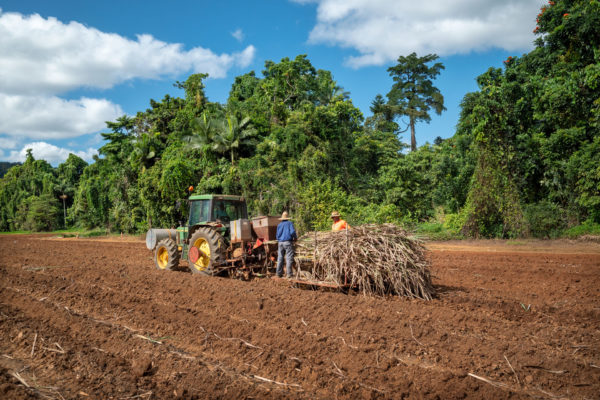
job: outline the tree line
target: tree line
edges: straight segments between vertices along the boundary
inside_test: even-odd
[[[0,178],[2,178],[10,168],[14,167],[13,166],[19,165],[22,163],[14,162],[10,162],[0,161]]]
[[[108,122],[103,145],[91,164],[72,154],[56,168],[29,153],[23,165],[13,166],[0,181],[0,230],[49,230],[67,226],[106,229],[115,232],[142,232],[151,227],[172,227],[185,220],[189,185],[198,193],[220,193],[244,195],[252,216],[290,211],[300,231],[328,228],[330,211],[339,210],[351,224],[394,222],[405,225],[437,220],[449,231],[471,237],[553,236],[574,225],[600,223],[600,3],[596,1],[567,0],[548,3],[537,17],[535,49],[519,57],[509,57],[502,68],[490,68],[476,79],[479,89],[464,96],[456,132],[452,137],[416,146],[416,124],[444,111],[443,96],[433,83],[444,68],[435,55],[402,55],[388,71],[394,82],[387,95],[377,95],[371,105],[372,116],[365,118],[330,72],[315,68],[305,55],[266,62],[260,76],[253,71],[235,78],[225,104],[209,101],[204,90],[205,74],[193,74],[186,81],[174,83],[185,94],[180,98],[167,95],[160,101],[151,100],[149,109]],[[402,141],[402,135],[411,129],[411,152]]]

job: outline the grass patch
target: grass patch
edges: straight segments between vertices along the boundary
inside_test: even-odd
[[[462,235],[452,230],[445,227],[443,223],[439,222],[426,222],[418,224],[414,227],[415,233],[419,236],[425,237],[430,240],[444,240],[463,239]]]
[[[573,239],[578,238],[582,236],[588,235],[593,236],[600,236],[600,224],[593,222],[588,220],[580,224],[565,230],[562,236]]]
[[[0,235],[9,235],[32,234],[46,234],[50,233],[65,238],[82,237],[84,238],[91,237],[108,236],[107,232],[103,229],[89,230],[82,230],[74,228],[69,229],[59,230],[48,232],[19,231],[4,232],[0,232]]]
[[[51,232],[53,233],[60,234],[76,234],[81,232],[81,230],[80,228],[72,227],[71,228],[55,230]]]
[[[58,233],[61,237],[66,238],[74,238],[72,237],[86,238],[104,236],[108,236],[107,232],[104,230],[93,230],[89,231],[68,231],[60,232],[62,231],[54,232],[52,233]]]
[[[103,230],[92,230],[92,231],[81,233],[80,232],[80,237],[90,237],[107,236],[107,232]]]

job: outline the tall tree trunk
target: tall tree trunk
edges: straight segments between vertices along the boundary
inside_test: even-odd
[[[415,131],[415,122],[413,118],[410,118],[411,139],[411,151],[416,151],[417,149]]]

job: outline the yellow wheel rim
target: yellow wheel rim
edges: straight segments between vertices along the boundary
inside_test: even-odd
[[[168,250],[164,247],[160,247],[157,252],[157,262],[160,269],[164,269],[167,267],[169,259]]]
[[[200,250],[200,255],[197,261],[193,264],[194,268],[198,270],[198,271],[202,271],[208,268],[210,263],[210,255],[211,255],[209,243],[203,238],[198,238],[192,245]]]

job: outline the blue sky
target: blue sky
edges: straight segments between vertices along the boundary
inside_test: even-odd
[[[507,56],[518,56],[533,48],[535,17],[543,2],[538,0],[430,0],[420,3],[407,0],[343,0],[171,1],[137,0],[92,2],[88,1],[26,1],[0,0],[0,161],[23,161],[26,148],[33,148],[34,156],[58,165],[71,151],[89,161],[103,143],[98,133],[104,129],[104,122],[126,113],[130,116],[149,107],[149,99],[161,100],[165,94],[184,96],[173,84],[196,72],[209,72],[211,77],[206,83],[206,92],[211,101],[225,102],[234,77],[253,70],[260,76],[265,61],[306,54],[316,68],[331,70],[334,78],[350,95],[353,102],[368,116],[370,103],[377,94],[386,94],[393,83],[386,70],[400,55],[437,53],[446,68],[435,83],[444,96],[447,109],[441,116],[434,116],[430,124],[417,124],[417,140],[419,145],[438,137],[451,137],[458,119],[460,102],[465,93],[476,89],[475,78],[491,66],[500,67]]]

